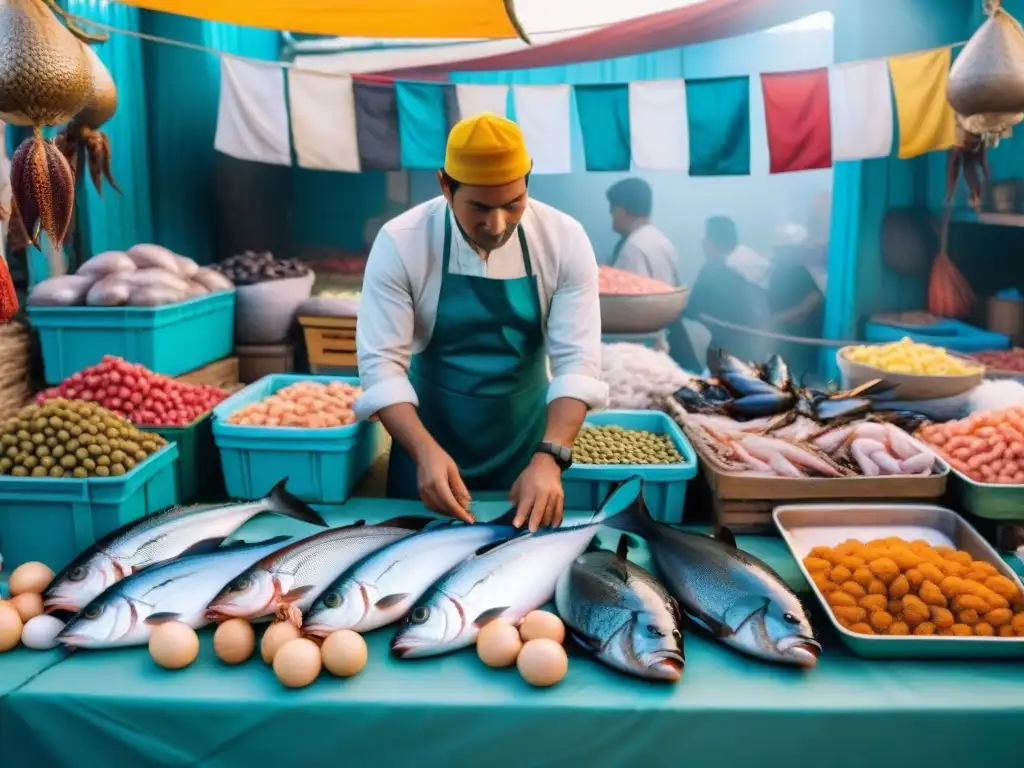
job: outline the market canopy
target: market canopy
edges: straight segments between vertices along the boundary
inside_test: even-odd
[[[510,39],[522,36],[514,15],[512,0],[119,0],[125,4],[144,9],[234,24],[309,34],[390,38],[446,38]]]

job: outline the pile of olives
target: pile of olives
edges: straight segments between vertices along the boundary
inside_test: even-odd
[[[43,403],[26,406],[16,415],[0,423],[0,474],[18,477],[53,478],[77,478],[121,476],[167,444],[162,437],[139,430],[129,422],[96,404],[84,401],[53,399]]]
[[[658,465],[682,463],[683,459],[668,436],[641,430],[631,430],[616,426],[603,426],[599,427],[586,427],[581,430],[573,445],[573,461],[579,464],[602,465]]]
[[[241,254],[230,257],[219,262],[214,268],[223,274],[236,285],[249,285],[272,280],[302,277],[310,273],[309,267],[297,260],[289,259],[276,260],[270,252],[257,253],[252,251],[247,251]]]

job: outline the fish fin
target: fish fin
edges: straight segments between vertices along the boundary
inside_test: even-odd
[[[376,609],[386,610],[398,604],[409,597],[410,597],[410,593],[394,593],[386,596],[378,600],[375,604]]]
[[[296,587],[281,595],[280,600],[286,603],[293,603],[313,590],[315,588],[310,585],[304,585],[302,586]]]
[[[157,626],[180,619],[181,614],[173,612],[158,612],[151,615],[144,620],[144,623],[150,626]]]
[[[714,637],[718,639],[726,638],[735,634],[731,627],[705,614],[692,611],[687,611],[686,616],[698,626],[708,632]]]
[[[633,542],[629,534],[623,533],[620,537],[617,547],[616,553],[618,558],[621,560],[628,560],[628,554],[630,549],[633,545]]]
[[[591,519],[592,522],[611,520],[618,516],[627,512],[636,500],[642,498],[644,480],[640,475],[633,475],[614,485],[601,503]]]
[[[528,536],[532,534],[525,532],[519,536],[516,536],[510,539],[504,539],[487,543],[475,551],[473,555],[475,557],[479,557],[483,555],[519,540],[523,536]]]
[[[226,537],[214,537],[196,542],[179,554],[178,557],[182,557],[201,554],[206,554],[216,549],[225,541]]]
[[[507,511],[497,518],[487,523],[487,524],[491,525],[512,526],[516,516],[517,508],[513,506]]]
[[[272,512],[322,527],[328,527],[328,524],[318,512],[286,489],[288,478],[284,478],[273,487],[266,497],[270,504]]]
[[[624,510],[600,521],[602,525],[643,537],[649,529],[652,519],[642,496]]]
[[[739,549],[738,548],[735,536],[731,530],[727,527],[721,526],[716,531],[713,537],[716,540],[733,548]]]
[[[416,531],[420,530],[437,521],[437,518],[422,516],[406,515],[408,516],[400,516],[383,521],[377,525],[384,527],[395,527],[408,529]]]
[[[582,633],[575,631],[570,632],[572,638],[578,645],[587,650],[592,652],[600,649],[600,643],[594,639]]]
[[[503,606],[486,610],[479,614],[474,621],[474,625],[480,628],[493,621],[498,619],[508,610],[508,606]]]
[[[759,598],[753,595],[752,597],[743,599],[735,603],[728,608],[723,616],[723,621],[730,627],[739,628],[753,616],[757,612],[763,610],[771,603],[767,598]],[[730,634],[735,631],[730,629]]]
[[[240,540],[236,540],[222,546],[218,549],[225,550],[246,547],[259,547],[272,545],[291,541],[294,537],[287,535],[279,535],[263,540],[254,541]]]

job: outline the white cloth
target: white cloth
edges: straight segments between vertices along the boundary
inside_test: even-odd
[[[457,84],[455,88],[460,118],[465,119],[484,112],[488,112],[507,118],[508,106],[507,102],[508,98],[509,85],[483,85]]]
[[[627,236],[615,259],[613,267],[659,280],[673,287],[681,287],[682,283],[679,273],[679,259],[677,251],[670,240],[653,224],[647,223],[637,228]]]
[[[570,112],[571,94],[570,85],[552,85],[548,86],[513,86],[516,121],[522,129],[526,145],[533,161],[533,174],[570,174],[572,161]]]
[[[384,225],[370,252],[362,286],[357,342],[360,382],[365,391],[354,406],[357,417],[365,420],[389,405],[405,402],[419,404],[407,374],[411,356],[425,349],[433,332],[440,290],[445,217],[448,207],[443,197],[437,197],[408,211]],[[532,199],[521,221],[529,248],[532,270],[537,277],[547,351],[552,377],[547,394],[548,402],[561,397],[577,398],[592,408],[606,407],[609,387],[600,379],[601,330],[597,264],[593,248],[581,224],[566,214]],[[465,241],[453,221],[450,273],[507,280],[525,275],[518,235],[513,237],[484,261]]]
[[[768,288],[768,274],[772,265],[768,259],[747,246],[740,244],[725,257],[725,262],[728,267],[742,276],[754,285],[763,288]]]
[[[348,76],[319,74],[291,70],[288,74],[288,87],[292,131],[298,166],[311,169],[348,172],[357,172],[361,170],[358,146],[352,79]]]
[[[893,143],[893,116],[889,73],[886,59],[877,59],[835,65],[829,68],[829,81],[833,161],[856,160],[889,156]]]
[[[221,61],[221,88],[215,144],[216,151],[238,159],[281,165],[291,165],[288,111],[286,106],[284,71],[277,62],[266,63],[223,57]],[[188,105],[182,104],[181,109],[187,109]]]
[[[689,139],[685,83],[680,78],[642,82],[630,82],[628,88],[630,129],[632,161],[636,168],[647,170],[689,171]]]

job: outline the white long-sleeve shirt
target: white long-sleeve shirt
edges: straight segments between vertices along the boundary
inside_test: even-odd
[[[440,196],[409,210],[384,225],[371,248],[364,276],[357,330],[357,349],[360,380],[364,391],[353,406],[359,419],[368,419],[384,408],[401,402],[420,404],[407,375],[411,356],[424,350],[433,333],[441,282],[446,201]],[[591,409],[607,406],[608,387],[600,378],[601,330],[597,264],[593,248],[580,222],[545,204],[531,199],[519,225],[524,228],[533,273],[537,278],[547,352],[552,375],[546,401],[568,396],[585,402]],[[500,279],[525,277],[521,246],[517,235],[483,260],[465,240],[453,220],[449,273]]]
[[[673,287],[682,287],[678,253],[670,240],[652,224],[648,223],[640,226],[627,236],[614,261],[613,267],[656,279]]]

